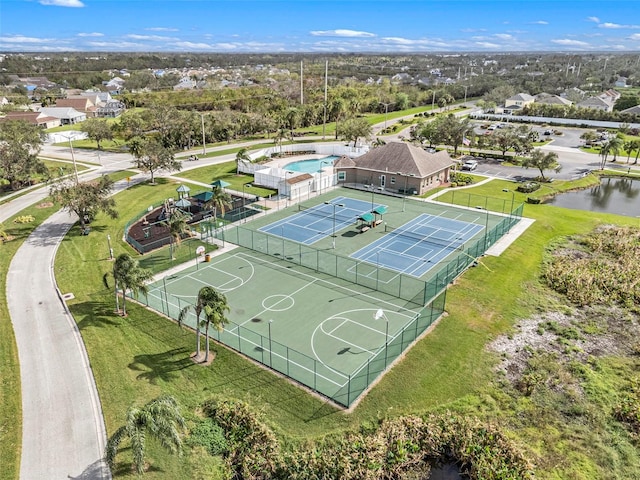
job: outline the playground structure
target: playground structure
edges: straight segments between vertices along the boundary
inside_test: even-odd
[[[215,212],[208,204],[213,195],[213,191],[203,191],[190,196],[188,187],[182,185],[177,189],[178,199],[170,198],[165,199],[161,204],[149,206],[146,210],[138,214],[125,226],[125,240],[140,253],[146,253],[172,243],[168,222],[171,216],[178,212],[184,214],[187,218],[187,223],[195,232],[199,223],[216,217],[224,223],[231,223],[241,218],[245,218],[260,212],[249,206],[257,201],[257,198],[247,198],[228,192],[231,199],[230,207],[226,209],[223,215]]]

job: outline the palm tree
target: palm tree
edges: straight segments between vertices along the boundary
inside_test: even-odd
[[[204,361],[206,363],[209,357],[209,338],[208,333],[211,323],[220,332],[228,321],[223,312],[230,310],[225,296],[212,287],[206,286],[199,290],[195,306],[185,306],[180,312],[178,318],[179,325],[181,326],[190,309],[193,308],[196,316],[196,359],[200,359],[200,348],[201,326],[205,324],[205,331],[206,351]],[[204,313],[205,317],[204,321],[199,320],[202,313]]]
[[[175,210],[170,213],[167,220],[162,223],[168,227],[171,240],[170,247],[170,251],[171,259],[174,260],[174,243],[176,249],[179,245],[183,235],[191,231],[187,221],[190,218],[186,214],[178,210]]]
[[[231,208],[233,204],[232,198],[223,188],[219,187],[214,187],[213,192],[211,199],[206,202],[204,206],[205,210],[206,209],[212,208],[214,212],[214,224],[217,225],[217,214],[219,210],[221,216],[224,216],[227,208]]]
[[[616,162],[617,158],[617,154],[619,154],[623,147],[624,143],[623,139],[619,136],[615,136],[608,141],[610,151],[614,156],[612,162]]]
[[[152,279],[153,274],[150,270],[140,267],[138,261],[132,258],[129,254],[123,253],[116,258],[113,265],[113,270],[111,274],[114,279],[114,285],[116,293],[116,307],[119,312],[119,308],[117,294],[117,288],[121,289],[123,300],[122,311],[122,315],[126,317],[126,293],[129,289],[135,296],[140,292],[146,295],[148,291],[147,282]],[[103,275],[104,284],[108,287],[108,279],[109,273]]]
[[[204,362],[207,363],[209,358],[210,346],[210,339],[208,334],[210,325],[220,332],[224,330],[224,325],[228,324],[229,320],[225,317],[225,312],[231,310],[227,302],[226,296],[211,287],[203,287],[208,288],[212,291],[207,292],[207,303],[204,308],[205,320],[205,355]]]
[[[635,149],[636,153],[635,158],[634,165],[638,163],[638,158],[640,155],[640,140],[629,140],[624,144],[624,148],[626,151],[628,156],[627,161],[629,164],[629,160],[632,153]]]
[[[236,161],[237,165],[236,174],[239,175],[240,171],[239,167],[241,162],[250,162],[251,160],[246,148],[242,148],[237,152],[236,157]]]
[[[286,130],[282,128],[278,128],[274,136],[274,143],[279,146],[280,155],[282,152],[282,141],[287,138],[286,137]]]
[[[115,458],[120,444],[126,437],[130,439],[133,464],[138,474],[144,473],[147,436],[155,437],[158,442],[171,453],[181,453],[182,443],[179,433],[179,429],[184,429],[186,424],[181,414],[176,400],[172,396],[164,395],[153,400],[141,408],[130,407],[127,412],[125,425],[121,426],[108,440],[105,451],[105,460],[112,470],[115,465]]]
[[[611,151],[611,147],[609,142],[605,142],[601,147],[600,152],[601,160],[600,169],[603,171],[609,154]]]

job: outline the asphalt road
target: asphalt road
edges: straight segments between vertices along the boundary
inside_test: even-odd
[[[76,220],[64,212],[58,212],[37,227],[20,248],[10,265],[7,281],[7,299],[17,345],[20,365],[23,415],[22,450],[20,478],[25,480],[44,479],[109,479],[111,474],[102,461],[106,436],[99,399],[82,339],[75,322],[59,294],[53,273],[53,265],[58,245]]]

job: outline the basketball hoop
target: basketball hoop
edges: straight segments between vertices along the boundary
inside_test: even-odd
[[[196,249],[196,254],[200,256],[202,256],[205,252],[205,247],[203,246],[198,246]]]

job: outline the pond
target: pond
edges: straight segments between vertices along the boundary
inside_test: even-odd
[[[601,178],[600,185],[583,190],[559,194],[544,203],[565,208],[617,214],[632,217],[640,217],[640,180],[634,180],[626,178]]]

